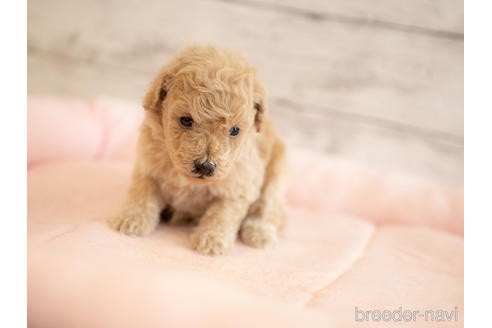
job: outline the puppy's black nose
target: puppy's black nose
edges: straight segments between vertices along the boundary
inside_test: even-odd
[[[194,164],[195,168],[193,172],[198,174],[201,176],[205,176],[210,177],[214,175],[215,167],[216,169],[216,164],[212,163],[208,161],[201,163],[195,160]]]

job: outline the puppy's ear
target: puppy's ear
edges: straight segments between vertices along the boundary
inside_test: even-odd
[[[255,118],[255,125],[257,132],[261,131],[261,129],[263,122],[266,117],[267,107],[265,97],[265,92],[263,86],[257,81],[255,82],[254,91],[254,110],[256,111]]]
[[[143,106],[146,110],[158,112],[161,111],[162,103],[166,96],[168,91],[169,85],[172,79],[172,75],[168,67],[166,67],[161,71],[151,84],[150,88],[145,97],[143,101]]]
[[[266,110],[264,99],[260,99],[262,100],[255,101],[254,106],[255,111],[256,109],[255,122],[255,126],[258,133],[259,131],[260,133],[263,122],[265,114],[265,108]]]

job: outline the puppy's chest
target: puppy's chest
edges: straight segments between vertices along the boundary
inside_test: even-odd
[[[182,184],[172,179],[161,181],[161,194],[164,201],[167,205],[171,205],[175,210],[189,213],[195,215],[202,215],[206,210],[213,199],[213,196],[209,189],[200,185],[196,186],[188,184]]]

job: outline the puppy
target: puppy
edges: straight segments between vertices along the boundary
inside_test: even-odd
[[[173,223],[200,223],[191,236],[191,248],[205,255],[224,255],[229,251],[239,233],[244,243],[257,248],[269,248],[277,243],[277,231],[284,226],[285,216],[284,192],[285,176],[285,149],[268,117],[264,89],[256,75],[256,70],[242,55],[229,50],[212,47],[190,46],[181,52],[157,75],[143,101],[146,114],[140,130],[138,153],[126,202],[120,213],[109,220],[109,225],[115,230],[128,235],[146,236],[156,228],[163,210]]]

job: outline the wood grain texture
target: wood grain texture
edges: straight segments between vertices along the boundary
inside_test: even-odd
[[[460,17],[458,2],[432,4],[445,19],[437,15],[432,25],[426,24],[429,19],[422,12],[430,1],[405,1],[407,20],[398,16],[391,1],[379,1],[381,9],[362,1],[345,2],[333,1],[284,2],[293,12],[275,9],[279,2],[272,0],[264,2],[255,1],[237,2],[187,0],[178,2],[148,1],[91,1],[31,0],[28,5],[28,94],[51,94],[89,98],[99,95],[116,96],[139,102],[154,74],[180,48],[192,42],[211,43],[228,46],[245,52],[258,67],[268,90],[272,113],[276,120],[280,131],[292,145],[310,148],[362,161],[377,167],[405,170],[446,183],[462,184],[463,174],[463,42],[462,38],[388,28],[362,22],[311,18],[303,14],[305,10],[315,7],[321,12],[360,18],[370,13],[379,20],[460,35],[459,23],[453,27],[449,17]]]
[[[464,8],[462,0],[372,0],[329,0],[305,0],[301,1],[291,0],[217,0],[245,6],[261,8],[266,10],[281,11],[292,15],[303,16],[316,20],[326,20],[349,24],[370,25],[378,28],[398,30],[408,33],[425,34],[444,38],[463,39],[464,23]]]

